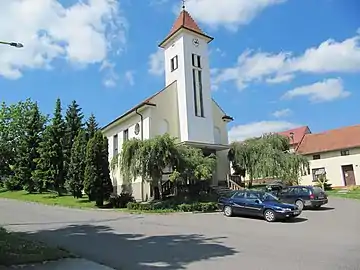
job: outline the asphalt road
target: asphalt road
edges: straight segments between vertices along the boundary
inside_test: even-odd
[[[288,223],[268,223],[260,219],[226,218],[221,213],[205,214],[138,215],[126,214],[112,211],[82,210],[53,207],[8,200],[0,200],[0,224],[11,230],[24,232],[51,245],[59,245],[87,259],[118,269],[128,270],[137,269],[160,269],[167,270],[180,269],[203,270],[236,269],[267,270],[311,269],[342,270],[360,270],[360,202],[349,200],[331,198],[328,208],[316,211],[304,211],[296,222]]]

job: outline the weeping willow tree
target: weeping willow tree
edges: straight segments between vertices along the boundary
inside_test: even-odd
[[[178,159],[173,172],[170,177],[170,180],[184,183],[188,184],[192,181],[206,181],[211,179],[214,171],[216,167],[216,157],[213,153],[209,156],[204,156],[202,150],[197,148],[180,145],[178,148]]]
[[[177,146],[175,142],[176,138],[172,138],[167,134],[146,140],[142,140],[134,139],[124,142],[122,150],[120,154],[120,161],[119,159],[120,168],[123,178],[132,181],[138,177],[142,177],[142,179],[148,179],[152,184],[155,199],[160,199],[161,195],[161,189],[160,187],[164,169],[168,167],[172,168],[178,164],[178,156],[179,154]]]
[[[248,173],[249,179],[249,187],[252,187],[253,180],[259,178],[269,178],[269,177],[281,179],[288,183],[298,183],[301,173],[309,168],[309,163],[306,157],[293,153],[288,152],[290,147],[288,138],[277,134],[265,134],[258,138],[251,138],[241,142],[232,142],[228,157],[231,162],[232,162],[234,170],[235,169],[244,171],[243,176]]]

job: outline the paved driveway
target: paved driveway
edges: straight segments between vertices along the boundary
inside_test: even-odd
[[[12,230],[27,232],[31,235],[53,245],[57,244],[79,255],[114,268],[127,270],[138,269],[162,269],[166,270],[181,269],[211,270],[228,269],[274,270],[305,269],[341,269],[360,270],[360,202],[333,198],[327,209],[316,211],[305,211],[297,222],[289,223],[267,223],[260,219],[226,218],[219,213],[211,214],[134,215],[110,211],[82,210],[53,207],[7,200],[0,200],[0,223]]]

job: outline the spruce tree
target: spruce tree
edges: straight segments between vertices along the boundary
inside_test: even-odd
[[[69,165],[68,170],[68,176],[66,182],[66,187],[69,192],[76,198],[82,198],[82,191],[84,187],[83,184],[84,180],[85,168],[86,146],[87,142],[86,138],[86,134],[84,130],[80,130],[78,134],[75,138],[73,146],[71,150],[71,156]]]
[[[84,187],[85,191],[91,201],[95,201],[97,206],[102,206],[104,201],[108,199],[112,191],[112,185],[110,177],[108,157],[107,140],[102,134],[101,131],[96,131],[94,137],[89,140],[87,147],[85,160],[86,164],[85,168]]]
[[[55,107],[55,111],[50,125],[46,129],[44,133],[43,141],[40,145],[40,149],[39,150],[40,156],[37,162],[37,166],[36,170],[33,175],[34,179],[37,181],[42,181],[43,183],[42,188],[52,189],[58,193],[58,195],[61,195],[64,188],[64,178],[65,174],[64,169],[63,140],[65,132],[65,128],[64,123],[61,112],[61,103],[60,99],[57,99]]]
[[[68,107],[65,117],[65,133],[63,145],[64,161],[64,169],[67,173],[69,170],[69,165],[71,157],[71,151],[75,138],[76,137],[83,126],[83,115],[81,111],[81,109],[75,100],[73,100],[71,104]],[[66,178],[68,178],[68,175],[66,175]]]
[[[36,168],[36,161],[39,157],[39,147],[41,140],[41,134],[44,129],[45,118],[40,112],[36,102],[32,107],[32,108],[29,114],[29,119],[24,125],[24,134],[20,142],[19,149],[19,154],[15,164],[15,177],[19,182],[25,190],[31,193],[37,190],[37,186],[32,177],[32,173]]]
[[[91,114],[89,118],[86,123],[86,125],[87,139],[89,140],[94,137],[95,133],[95,132],[99,130],[98,124],[97,122],[94,114]]]

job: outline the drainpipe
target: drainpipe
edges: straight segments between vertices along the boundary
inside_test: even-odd
[[[136,108],[135,113],[140,116],[140,135],[142,142],[143,140],[143,115],[137,111],[139,110],[137,109]],[[144,178],[142,174],[141,179],[141,198],[143,202],[144,200]]]

